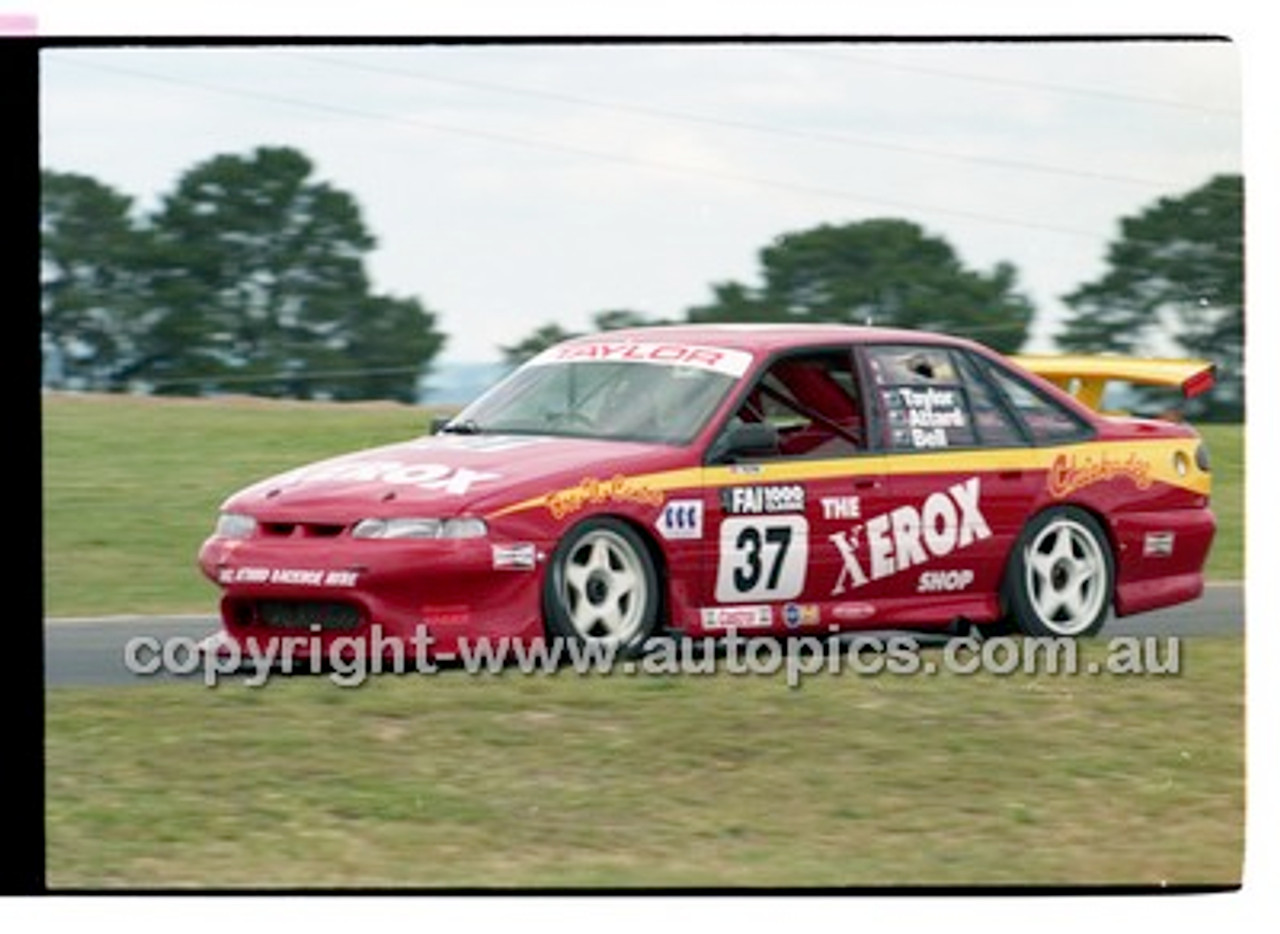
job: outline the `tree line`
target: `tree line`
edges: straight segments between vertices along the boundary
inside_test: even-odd
[[[135,218],[132,199],[87,176],[43,170],[41,194],[42,337],[46,384],[107,392],[139,388],[162,394],[193,395],[222,392],[298,398],[415,400],[418,379],[445,344],[434,314],[417,299],[374,293],[364,261],[375,245],[352,196],[312,177],[313,165],[303,153],[287,148],[259,148],[249,156],[220,155],[189,170],[154,212]]]
[[[45,386],[188,395],[228,392],[299,398],[415,400],[418,385],[446,343],[435,313],[416,298],[374,294],[364,262],[376,244],[352,196],[314,178],[312,161],[296,149],[260,147],[248,155],[219,155],[187,171],[155,211],[138,216],[132,199],[88,176],[44,170],[41,191],[42,336]],[[969,337],[1008,354],[1024,346],[1036,312],[1007,261],[986,270],[966,268],[950,244],[906,219],[879,218],[782,234],[759,251],[759,286],[732,281],[711,284],[711,301],[685,310],[687,322],[846,322],[939,331]],[[1069,351],[1144,353],[1161,334],[1180,352],[1212,359],[1219,365],[1219,388],[1195,415],[1237,420],[1243,412],[1243,179],[1221,174],[1189,193],[1161,198],[1136,216],[1122,219],[1102,276],[1062,298],[1072,312],[1055,341]],[[551,321],[499,350],[513,366],[575,333]],[[670,322],[633,309],[606,309],[590,318],[595,331]]]

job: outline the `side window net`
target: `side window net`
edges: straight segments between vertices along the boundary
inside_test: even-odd
[[[735,415],[736,420],[747,422],[766,422],[778,430],[779,456],[786,458],[820,458],[848,456],[866,449],[864,429],[851,351],[828,351],[794,355],[775,362],[749,395]]]

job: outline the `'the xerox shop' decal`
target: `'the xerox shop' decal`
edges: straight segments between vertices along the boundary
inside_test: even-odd
[[[737,603],[765,600],[788,600],[797,597],[803,590],[808,562],[808,522],[803,515],[732,518],[724,520],[720,527],[719,560],[716,588],[716,600],[721,603]]]
[[[944,571],[927,571],[921,572],[916,588],[918,593],[944,592],[961,591],[967,589],[973,582],[975,578],[975,572],[970,569]]]
[[[855,520],[861,518],[860,498],[856,496],[832,496],[830,497],[822,497],[820,501],[824,520]]]
[[[991,536],[990,528],[980,508],[981,478],[975,477],[929,495],[920,508],[904,505],[872,517],[865,524],[828,536],[841,555],[843,567],[831,595],[838,596],[850,589],[947,555]]]

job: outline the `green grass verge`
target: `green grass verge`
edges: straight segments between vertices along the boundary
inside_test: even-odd
[[[217,594],[195,569],[195,552],[210,530],[219,502],[241,486],[318,458],[420,435],[430,415],[421,408],[390,405],[331,405],[256,401],[170,400],[124,397],[47,395],[43,400],[43,484],[45,613],[51,616],[122,613],[213,612]],[[1210,425],[1203,430],[1213,455],[1215,479],[1214,503],[1221,528],[1207,567],[1210,578],[1239,580],[1243,575],[1243,427]]]
[[[1207,578],[1221,580],[1240,580],[1244,579],[1245,519],[1245,483],[1244,479],[1245,443],[1243,425],[1207,425],[1199,427],[1209,451],[1214,484],[1211,502],[1218,528],[1206,568]]]
[[[422,408],[393,405],[333,405],[237,400],[167,400],[127,397],[48,395],[43,400],[43,484],[45,613],[50,616],[124,613],[215,612],[217,593],[196,569],[196,552],[211,530],[220,501],[240,487],[316,459],[422,435],[430,415]]]
[[[1161,676],[1059,675],[813,676],[791,691],[780,676],[548,676],[439,674],[384,677],[344,690],[321,676],[273,680],[259,690],[232,679],[212,690],[189,684],[47,691],[46,792],[47,873],[50,887],[528,887],[1161,884],[1236,884],[1241,874],[1244,788],[1242,639],[1204,638],[1181,644],[1181,674]],[[1093,642],[1081,655],[1100,660],[1107,646]]]

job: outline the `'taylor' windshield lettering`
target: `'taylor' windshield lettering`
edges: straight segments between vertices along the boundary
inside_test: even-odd
[[[829,538],[841,555],[844,566],[831,595],[838,596],[848,590],[926,562],[932,557],[941,557],[991,536],[990,528],[980,509],[980,479],[975,476],[946,490],[931,494],[920,509],[906,504],[869,519],[863,527],[869,575],[860,560],[856,531],[832,534]]]

